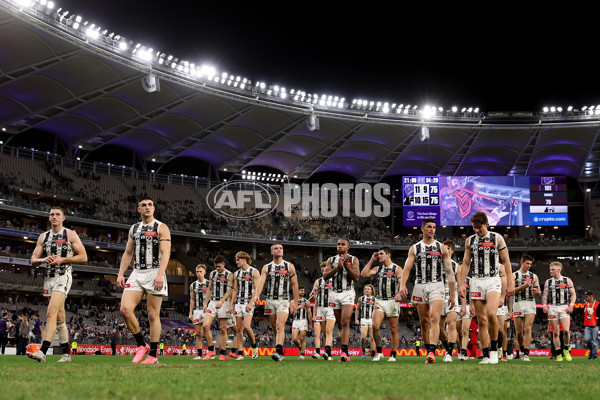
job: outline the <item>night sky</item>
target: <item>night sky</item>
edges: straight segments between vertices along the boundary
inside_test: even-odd
[[[440,6],[432,1],[413,5],[397,2],[392,4],[360,2],[358,7],[349,2],[334,7],[322,2],[283,2],[273,8],[273,3],[245,2],[239,6],[234,2],[202,2],[190,10],[181,2],[125,1],[105,0],[92,3],[78,0],[56,0],[56,5],[82,15],[92,22],[135,41],[197,64],[211,63],[220,71],[308,92],[337,95],[348,99],[358,98],[395,103],[443,106],[478,106],[483,111],[540,111],[545,106],[581,106],[600,103],[600,83],[595,68],[595,24],[582,8],[578,13],[562,8],[529,8],[521,3],[459,3]]]

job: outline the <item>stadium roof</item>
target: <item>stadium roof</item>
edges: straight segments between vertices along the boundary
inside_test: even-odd
[[[59,137],[70,147],[92,154],[110,145],[131,149],[143,160],[165,163],[183,157],[202,160],[216,169],[235,173],[251,167],[268,167],[278,170],[292,178],[307,179],[319,172],[343,173],[363,182],[375,182],[396,175],[566,175],[582,181],[598,182],[600,169],[599,116],[594,110],[564,110],[545,113],[486,113],[464,110],[437,110],[427,119],[419,109],[365,102],[364,106],[347,99],[330,99],[319,94],[313,102],[306,93],[288,91],[285,96],[274,88],[249,81],[242,90],[241,80],[230,76],[218,82],[194,77],[178,65],[170,69],[164,54],[160,66],[158,53],[151,62],[117,49],[117,39],[97,30],[100,40],[94,40],[81,28],[77,33],[54,13],[39,5],[39,12],[24,12],[16,7],[17,1],[0,0],[0,125],[6,137],[26,135],[34,129]],[[160,91],[147,92],[140,82],[151,73],[160,81]],[[311,130],[306,122],[312,114],[319,120],[319,129]]]

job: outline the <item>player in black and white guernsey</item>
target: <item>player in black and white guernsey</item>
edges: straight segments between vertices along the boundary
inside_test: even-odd
[[[527,254],[523,254],[520,260],[520,269],[513,274],[515,278],[515,294],[513,298],[512,309],[516,330],[516,339],[515,343],[516,353],[516,358],[520,358],[519,351],[523,352],[522,361],[530,361],[529,356],[530,345],[532,340],[532,328],[536,313],[536,307],[535,296],[541,295],[541,291],[538,276],[530,271],[534,258]]]
[[[87,263],[87,255],[84,247],[76,232],[62,227],[65,220],[64,210],[57,206],[51,208],[49,218],[51,229],[38,237],[36,246],[32,254],[31,265],[35,267],[46,263],[46,276],[44,282],[44,296],[49,297],[46,326],[41,349],[31,353],[27,353],[28,357],[39,362],[46,362],[45,356],[57,331],[59,338],[59,342],[63,349],[63,355],[59,362],[70,362],[72,358],[69,354],[68,331],[66,324],[66,316],[64,304],[72,283],[72,264]]]
[[[293,264],[283,259],[283,246],[278,243],[271,245],[271,253],[273,261],[263,266],[255,297],[257,302],[266,283],[266,297],[265,314],[269,315],[271,324],[275,333],[275,339],[276,351],[272,355],[273,360],[278,361],[283,361],[283,346],[285,338],[285,324],[288,318],[289,314],[295,315],[298,305],[299,291],[296,270]],[[290,288],[292,289],[293,297],[290,297]]]
[[[309,300],[315,299],[314,318],[314,334],[316,350],[312,357],[316,359],[320,359],[321,333],[323,333],[325,346],[325,351],[322,358],[327,361],[333,360],[331,356],[331,348],[333,341],[333,331],[336,323],[334,312],[332,307],[336,305],[330,300],[331,289],[333,285],[331,279],[326,280],[322,277],[315,281],[312,292],[309,296]],[[323,274],[327,265],[326,260],[320,263],[321,274]]]
[[[361,276],[365,278],[374,278],[377,289],[374,294],[376,299],[373,315],[373,335],[376,346],[376,353],[373,357],[374,362],[380,361],[383,356],[380,326],[384,319],[387,317],[391,335],[391,351],[389,361],[395,362],[399,340],[398,328],[399,312],[398,304],[395,298],[399,291],[400,287],[400,280],[402,277],[402,268],[391,261],[391,249],[388,247],[381,247],[379,251],[374,253],[361,272]]]
[[[331,302],[335,303],[334,312],[339,325],[341,321],[341,343],[342,351],[340,361],[343,362],[350,361],[348,354],[348,348],[350,336],[350,321],[353,313],[355,297],[354,282],[358,280],[360,271],[358,259],[347,253],[350,247],[349,240],[345,238],[340,238],[337,243],[337,255],[329,258],[327,261],[327,266],[323,275],[324,280],[332,279]]]
[[[503,237],[498,234],[488,231],[489,224],[486,213],[477,212],[470,218],[475,234],[465,240],[465,252],[459,282],[460,295],[464,295],[464,284],[467,274],[472,270],[471,286],[470,291],[471,297],[479,323],[479,337],[482,348],[483,358],[480,364],[498,364],[497,345],[498,330],[497,315],[498,307],[504,304],[504,295],[509,296],[514,295],[514,281],[512,273],[508,250]]]
[[[202,342],[203,335],[204,305],[204,299],[210,282],[205,278],[206,270],[206,266],[200,263],[195,269],[197,277],[197,280],[190,285],[190,307],[189,318],[193,323],[196,333],[197,356],[193,360],[202,360],[202,351],[203,347]]]
[[[454,308],[448,308],[448,301],[450,294],[449,283],[444,274],[445,296],[444,306],[442,310],[440,322],[440,339],[445,349],[446,353],[443,359],[444,362],[452,362],[453,360],[452,355],[454,346],[457,342],[457,321],[460,310],[458,290],[455,290],[454,299]],[[449,239],[442,243],[450,255],[452,267],[455,277],[458,276],[460,265],[452,259],[455,251],[455,242]]]
[[[556,361],[562,361],[564,357],[568,361],[572,360],[570,353],[570,315],[573,311],[574,305],[576,301],[576,292],[572,281],[570,278],[561,275],[563,265],[559,262],[552,262],[550,265],[550,278],[546,280],[542,297],[543,311],[548,314],[548,319],[552,328],[553,342],[552,355],[556,356]],[[562,325],[563,338],[564,348],[561,348],[560,339],[560,331],[559,324]]]
[[[435,350],[436,350],[439,337],[439,323],[445,298],[444,278],[444,272],[449,283],[450,293],[448,304],[449,308],[454,308],[455,276],[451,264],[450,253],[435,239],[436,225],[434,219],[423,219],[422,224],[423,239],[410,248],[402,275],[401,288],[397,298],[400,300],[408,297],[408,290],[406,285],[414,266],[416,277],[411,299],[412,303],[417,305],[423,338],[427,351],[426,363],[435,363]]]
[[[254,308],[255,298],[254,291],[257,287],[260,275],[257,269],[250,266],[251,258],[249,254],[245,252],[239,252],[235,255],[236,263],[239,269],[234,274],[232,298],[230,305],[230,313],[234,314],[236,318],[236,324],[237,356],[236,360],[243,360],[243,333],[245,329],[252,348],[252,359],[258,358],[258,348],[253,330],[251,326]]]
[[[138,203],[137,209],[141,216],[141,222],[134,224],[130,229],[126,248],[121,260],[117,281],[117,285],[124,290],[121,300],[121,306],[120,310],[128,328],[136,340],[137,348],[133,363],[153,364],[158,362],[156,355],[161,332],[160,311],[163,297],[169,294],[166,279],[166,269],[169,261],[171,250],[171,237],[169,228],[163,223],[154,218],[155,207],[152,199],[144,196]],[[146,295],[148,318],[150,325],[150,347],[146,344],[141,332],[137,318],[133,312],[142,299]],[[133,260],[133,270],[126,283],[123,275]],[[143,358],[147,353],[148,357],[142,362]]]
[[[460,313],[457,317],[457,330],[461,333],[460,338],[461,346],[458,357],[459,361],[465,361],[469,359],[469,355],[467,351],[470,338],[470,329],[472,318],[475,317],[475,311],[470,299],[470,277],[466,277],[465,282],[465,295],[459,294]]]
[[[362,350],[362,358],[366,359],[366,347],[367,339],[369,340],[372,354],[375,354],[376,349],[375,340],[373,334],[373,314],[375,307],[376,300],[375,293],[375,287],[371,284],[366,284],[363,290],[363,296],[359,297],[355,313],[355,324],[360,326],[360,339]]]
[[[213,343],[213,336],[210,328],[215,318],[217,318],[219,322],[220,335],[219,346],[220,351],[219,360],[227,360],[226,352],[228,321],[230,317],[229,306],[234,283],[234,276],[230,271],[226,269],[226,261],[223,256],[219,255],[214,258],[213,262],[216,269],[212,271],[209,276],[209,285],[204,302],[204,311],[205,315],[203,324],[204,332],[208,345],[208,351],[203,360],[208,360],[216,356],[215,349]]]
[[[298,348],[300,352],[299,359],[304,360],[305,359],[306,341],[306,332],[312,328],[308,321],[312,321],[312,313],[309,301],[304,297],[305,293],[305,288],[299,288],[299,299],[297,311],[293,317],[292,328],[292,341]]]

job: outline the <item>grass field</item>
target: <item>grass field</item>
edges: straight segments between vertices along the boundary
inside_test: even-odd
[[[253,361],[248,358],[242,361],[194,361],[188,356],[162,356],[158,365],[133,365],[131,356],[87,356],[73,356],[73,363],[56,363],[60,356],[48,356],[47,363],[37,363],[23,356],[0,356],[0,371],[1,399],[186,399],[395,399],[514,399],[518,398],[537,399],[597,399],[600,395],[600,362],[577,356],[572,362],[554,362],[545,357],[533,357],[530,363],[514,360],[493,365],[479,365],[477,360],[462,362],[442,363],[439,356],[435,365],[424,365],[424,357],[400,357],[396,363],[388,363],[386,358],[377,364],[354,356],[350,364],[308,359],[302,361],[294,357],[286,357],[286,361],[277,363],[265,356]]]

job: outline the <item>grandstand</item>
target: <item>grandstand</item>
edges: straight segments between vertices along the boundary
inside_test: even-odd
[[[338,237],[349,237],[352,251],[364,264],[379,246],[390,245],[395,263],[402,264],[410,245],[420,240],[418,228],[402,224],[403,204],[398,193],[403,176],[567,176],[569,185],[569,226],[513,226],[493,228],[506,238],[514,267],[524,251],[537,257],[533,268],[542,281],[549,277],[547,264],[558,259],[565,264],[565,273],[575,281],[579,302],[585,289],[600,293],[599,239],[596,233],[600,225],[598,117],[584,108],[554,112],[492,113],[378,105],[337,98],[324,100],[304,94],[283,96],[282,91],[256,82],[206,76],[160,62],[161,55],[151,57],[152,71],[161,82],[161,92],[148,93],[139,81],[147,76],[147,67],[131,49],[119,50],[113,36],[103,34],[95,41],[66,22],[64,16],[34,0],[35,8],[22,10],[14,1],[0,0],[0,38],[12,35],[12,41],[0,39],[0,128],[0,288],[7,299],[0,304],[0,310],[44,309],[41,295],[43,268],[32,268],[30,260],[37,236],[48,229],[47,213],[51,205],[60,204],[67,210],[67,226],[79,232],[89,256],[89,264],[74,266],[75,281],[71,293],[67,319],[81,343],[106,343],[109,329],[125,331],[117,308],[121,294],[114,282],[130,225],[137,221],[137,198],[147,194],[155,200],[158,219],[168,223],[173,235],[173,252],[167,272],[170,292],[163,319],[185,323],[194,268],[200,262],[212,268],[212,258],[221,253],[233,269],[235,252],[243,249],[252,255],[254,267],[270,262],[270,245],[276,241],[285,244],[285,258],[297,265],[300,286],[310,289],[318,275],[319,263],[332,254]],[[254,206],[248,202],[230,219],[214,212],[209,201],[210,191],[225,181],[250,182],[249,175],[281,196],[285,186],[307,183],[387,183],[392,187],[391,216],[358,216],[355,206],[347,216],[303,215],[310,207],[280,203],[264,217],[254,219],[234,218],[250,214]],[[469,226],[439,226],[438,239],[454,238],[461,259],[465,239],[472,232]],[[418,333],[413,309],[403,310],[400,332],[403,346],[410,347]],[[164,331],[166,344],[193,344],[193,338],[185,329],[175,328]],[[271,342],[272,331],[258,309],[255,325],[264,346]],[[547,345],[544,318],[539,313],[536,325],[539,345]],[[321,120],[318,132],[309,125],[312,116]],[[88,70],[97,71],[96,79],[89,79]],[[124,332],[121,343],[133,343]],[[337,200],[338,210],[345,206],[341,198]]]

